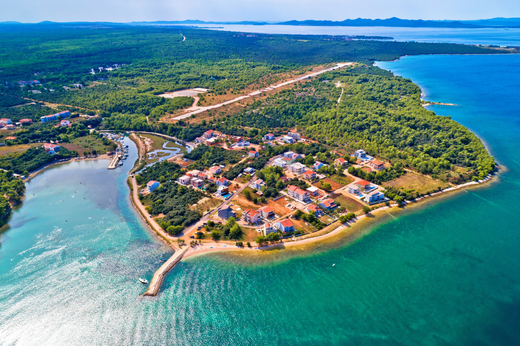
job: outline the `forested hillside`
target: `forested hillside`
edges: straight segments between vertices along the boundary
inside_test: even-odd
[[[287,128],[296,126],[308,136],[321,142],[346,149],[351,152],[363,147],[368,153],[423,173],[446,179],[453,174],[459,174],[457,167],[471,169],[469,176],[475,176],[481,179],[494,170],[494,160],[487,152],[480,139],[462,125],[454,121],[449,117],[438,116],[422,107],[420,99],[420,88],[409,80],[394,76],[389,72],[373,67],[362,67],[349,70],[327,73],[312,81],[275,95],[262,102],[257,102],[237,115],[224,118],[217,128],[231,127],[240,125],[265,129],[262,133],[274,127],[282,127]],[[339,103],[337,102],[343,88],[344,92]],[[342,87],[337,87],[334,82],[340,82]]]
[[[23,103],[19,96],[40,100],[82,107],[101,112],[106,112],[105,116],[115,113],[149,115],[157,108],[156,116],[169,109],[188,104],[163,106],[172,102],[155,96],[163,92],[195,87],[210,88],[215,96],[229,91],[236,93],[249,86],[260,87],[272,84],[281,79],[281,73],[306,71],[311,66],[343,61],[357,61],[392,60],[404,55],[429,54],[463,54],[496,53],[496,50],[467,45],[353,40],[331,40],[331,36],[303,35],[248,35],[183,27],[151,27],[103,24],[93,24],[89,26],[69,24],[24,25],[0,26],[0,105],[15,105]],[[43,85],[31,88],[38,93],[27,92],[31,87],[19,88],[17,81],[38,79]],[[88,87],[76,88],[73,83]]]

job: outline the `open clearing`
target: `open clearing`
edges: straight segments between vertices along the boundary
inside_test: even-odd
[[[168,98],[183,97],[183,96],[188,97],[194,97],[198,95],[200,93],[204,93],[208,91],[208,89],[202,88],[195,88],[191,89],[181,90],[173,92],[169,92],[158,95],[160,97]]]
[[[33,143],[31,144],[25,144],[9,146],[4,146],[0,147],[0,155],[5,155],[14,153],[23,152],[30,148],[31,147],[35,147],[43,145],[40,143]]]
[[[324,190],[327,191],[334,191],[344,186],[344,185],[338,183],[328,178],[325,178],[314,184],[313,184],[314,186]],[[323,184],[325,183],[329,183],[330,184],[332,188],[329,190],[323,188]]]
[[[425,194],[429,192],[436,191],[439,187],[443,189],[449,187],[447,183],[414,173],[408,172],[402,176],[396,179],[383,183],[383,187],[391,187],[396,188],[400,190],[411,192],[417,192],[421,194]]]
[[[330,175],[330,180],[342,185],[345,186],[353,182],[354,180],[354,178],[349,176],[341,176],[336,174],[331,176]]]
[[[94,150],[99,154],[103,154],[107,152],[108,147],[103,144],[102,139],[97,137],[91,136],[87,136],[73,139],[70,143],[60,143],[60,147],[61,146],[71,151],[76,151],[79,155],[83,155],[84,152],[91,152]]]
[[[352,197],[349,197],[345,191],[340,191],[342,192],[330,194],[332,195],[329,196],[338,204],[346,208],[348,212],[356,212],[362,209],[363,205],[363,204]]]

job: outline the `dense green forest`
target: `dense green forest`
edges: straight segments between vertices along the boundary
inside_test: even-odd
[[[190,206],[197,203],[200,199],[204,197],[204,193],[198,190],[188,188],[178,184],[174,181],[181,175],[181,167],[177,164],[166,161],[162,161],[146,169],[136,176],[136,181],[141,185],[146,183],[151,180],[155,180],[160,182],[161,186],[152,193],[142,199],[151,215],[157,216],[161,213],[165,215],[162,220],[161,225],[166,231],[175,235],[179,234],[183,228],[198,220],[202,215],[195,211],[189,209]]]
[[[241,160],[243,155],[247,153],[244,151],[236,151],[226,150],[220,147],[209,147],[205,145],[200,145],[189,153],[184,154],[185,158],[196,161],[195,163],[190,166],[190,168],[202,170],[207,169],[215,164],[222,165],[235,164]]]
[[[59,159],[68,158],[78,156],[78,152],[72,152],[62,147],[55,155],[51,155],[44,150],[42,146],[37,148],[30,148],[26,151],[22,153],[16,153],[0,156],[0,168],[13,171],[18,174],[22,174],[27,176],[30,172],[34,171],[43,166]]]
[[[471,169],[475,178],[481,179],[493,171],[495,165],[494,160],[488,153],[479,138],[463,126],[447,117],[438,116],[422,107],[420,97],[420,88],[409,80],[394,76],[390,72],[374,67],[362,67],[349,70],[343,70],[327,73],[312,81],[281,92],[270,97],[263,101],[258,101],[233,117],[226,117],[218,124],[222,128],[237,126],[244,126],[265,129],[262,133],[275,127],[287,128],[297,126],[308,136],[321,142],[352,152],[357,149],[362,148],[372,155],[420,172],[447,180],[456,173],[458,167]],[[342,89],[335,86],[335,81],[341,81],[344,91],[341,101],[337,104]],[[378,181],[385,180],[382,175]],[[397,167],[396,172],[402,171]],[[388,175],[389,179],[395,175]]]
[[[428,54],[474,54],[505,53],[499,50],[468,45],[359,40],[353,41],[337,41],[321,35],[253,35],[179,27],[150,27],[102,24],[93,24],[88,27],[56,24],[0,26],[0,98],[6,97],[0,104],[17,104],[21,97],[70,105],[97,112],[105,118],[100,127],[107,129],[156,131],[190,141],[211,127],[229,134],[252,137],[252,142],[259,142],[262,134],[274,130],[280,132],[296,126],[308,136],[328,145],[349,150],[363,148],[373,155],[432,176],[447,179],[460,167],[471,170],[480,178],[492,171],[495,163],[476,136],[448,117],[440,117],[420,106],[420,89],[408,80],[392,76],[389,72],[369,66],[375,60],[391,60],[403,55]],[[191,105],[192,98],[166,99],[156,96],[162,92],[194,87],[209,87],[215,95],[230,91],[236,94],[248,86],[259,87],[268,85],[280,79],[280,74],[289,72],[302,73],[317,65],[325,65],[341,61],[359,61],[367,66],[327,73],[309,82],[298,83],[295,88],[285,90],[263,101],[258,101],[239,114],[196,125],[181,121],[175,124],[160,123],[156,119],[164,114]],[[41,86],[20,88],[16,82],[20,80],[39,79]],[[337,81],[343,83],[344,93],[338,105],[337,101],[342,91],[333,84]],[[53,133],[51,137],[63,139],[68,133]],[[13,112],[12,108],[0,107],[0,114]],[[225,173],[232,178],[241,167]],[[32,140],[29,133],[19,135],[24,140]],[[37,90],[42,93],[29,93],[27,89]]]
[[[225,32],[182,27],[152,27],[104,24],[79,25],[69,24],[37,24],[0,26],[0,104],[20,104],[20,96],[34,99],[77,106],[101,112],[143,115],[159,115],[167,109],[173,109],[172,102],[156,96],[163,92],[195,87],[209,88],[217,95],[228,91],[239,92],[248,86],[260,87],[272,84],[280,79],[280,73],[292,71],[305,72],[310,66],[328,64],[341,61],[357,61],[392,60],[404,55],[431,54],[467,54],[494,53],[498,50],[466,45],[357,40],[353,41],[332,41],[329,36],[313,35],[276,35],[256,34],[252,37],[231,32]],[[17,80],[29,80],[38,79],[43,85],[20,88]],[[88,87],[64,90],[78,83]],[[36,90],[42,93],[31,94],[28,89]],[[116,68],[109,72],[106,67]],[[184,42],[181,33],[187,38]]]
[[[4,225],[11,211],[11,205],[15,205],[19,203],[25,191],[25,186],[22,180],[16,177],[14,177],[11,171],[5,171],[1,170],[0,173],[0,226]]]

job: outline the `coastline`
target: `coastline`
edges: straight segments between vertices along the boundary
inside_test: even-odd
[[[24,179],[23,178],[24,184],[28,182],[38,175],[42,173],[46,170],[52,167],[73,162],[81,161],[100,160],[109,160],[110,158],[107,154],[103,154],[93,157],[89,157],[79,156],[65,161],[53,162],[43,166],[34,171],[29,174],[29,176]]]
[[[257,246],[238,248],[233,241],[222,241],[202,240],[201,244],[193,245],[184,245],[188,247],[184,253],[182,260],[189,258],[196,257],[212,253],[231,252],[253,252],[262,253],[272,250],[283,250],[288,248],[292,248],[304,245],[315,245],[321,242],[337,236],[342,236],[345,231],[345,236],[357,238],[370,225],[375,221],[379,220],[376,216],[383,212],[387,212],[393,210],[404,210],[407,206],[422,205],[426,202],[435,200],[435,197],[446,197],[451,195],[455,192],[460,192],[479,187],[483,187],[498,179],[499,171],[478,182],[470,182],[453,187],[450,187],[416,199],[412,201],[405,201],[402,206],[398,206],[396,203],[376,209],[368,214],[361,215],[350,221],[344,224],[339,224],[333,229],[327,232],[319,231],[314,234],[308,235],[301,239],[293,240],[287,239],[281,242],[260,247]],[[130,176],[127,181],[131,190],[130,198],[133,206],[146,224],[151,232],[157,236],[169,246],[176,251],[182,249],[175,240],[181,239],[184,237],[173,237],[169,235],[159,226],[155,220],[146,217],[147,213],[140,201],[138,197],[137,184],[134,177]],[[143,148],[137,144],[140,156]],[[311,246],[310,251],[315,250],[318,246]],[[337,221],[330,226],[340,222]]]
[[[271,250],[283,250],[290,248],[298,247],[303,245],[308,247],[304,251],[306,254],[317,249],[320,243],[335,237],[352,237],[356,239],[370,226],[376,221],[381,219],[376,217],[383,212],[396,211],[404,211],[408,207],[422,206],[434,201],[438,198],[443,198],[452,196],[457,193],[487,186],[490,183],[498,181],[498,174],[495,174],[481,182],[472,182],[449,188],[434,193],[430,195],[424,196],[412,201],[405,201],[402,207],[395,204],[379,208],[367,214],[359,216],[345,224],[341,224],[331,231],[326,233],[317,235],[313,237],[292,241],[287,239],[283,242],[260,247],[256,246],[251,248],[239,248],[231,242],[227,243],[222,241],[216,242],[203,242],[202,245],[191,246],[183,257],[183,259],[200,256],[212,253],[253,251],[264,253]],[[346,242],[347,246],[354,242]]]

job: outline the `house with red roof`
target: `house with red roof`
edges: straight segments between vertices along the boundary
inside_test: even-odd
[[[213,130],[209,130],[205,132],[204,132],[203,136],[205,139],[209,139],[213,137],[214,133],[214,131]]]
[[[358,185],[361,190],[370,190],[372,188],[371,183],[365,180],[360,180],[354,183],[357,185]]]
[[[266,223],[265,222],[263,231],[264,235],[268,235],[268,234],[276,232],[276,230],[271,223]]]
[[[250,209],[246,209],[243,214],[244,221],[254,224],[258,223],[260,219],[260,213],[255,210]]]
[[[348,161],[341,157],[336,159],[335,158],[334,164],[337,166],[342,167],[348,164]]]
[[[273,209],[269,206],[265,206],[259,209],[258,210],[258,211],[264,219],[269,219],[275,217],[275,214]]]
[[[258,152],[254,151],[249,151],[249,157],[252,158],[257,158],[259,156]]]
[[[303,175],[304,179],[311,181],[315,180],[317,176],[316,172],[310,170],[306,170]]]
[[[261,190],[262,188],[266,186],[266,184],[262,179],[258,179],[252,183],[251,187],[257,190]]]
[[[209,169],[210,174],[214,175],[219,174],[223,171],[222,170],[219,166],[214,166]]]
[[[270,133],[263,136],[264,141],[265,140],[274,140],[275,138],[274,134]]]
[[[295,230],[294,225],[292,221],[288,219],[284,219],[284,220],[279,221],[274,224],[274,227],[279,230],[285,233],[289,232],[293,232]]]
[[[310,193],[298,187],[293,185],[289,185],[288,188],[288,192],[289,196],[295,199],[303,202],[307,202],[310,198]]]
[[[33,123],[32,119],[21,119],[20,122],[21,125],[29,125]]]
[[[284,183],[286,183],[290,181],[290,180],[287,176],[283,176],[278,179]]]
[[[319,217],[323,215],[323,211],[316,205],[314,204],[310,204],[306,209],[308,213],[312,213],[313,214],[317,217]]]
[[[216,184],[219,186],[228,186],[229,184],[227,179],[223,177],[219,177],[221,178],[217,179]]]
[[[196,178],[191,181],[193,187],[198,188],[199,188],[203,187],[204,183],[202,179],[201,179]]]
[[[147,187],[149,192],[152,192],[160,186],[160,182],[151,180],[147,183]]]
[[[337,207],[337,205],[333,199],[329,198],[324,200],[319,203],[319,206],[327,210],[331,210]]]
[[[380,161],[376,160],[371,160],[369,164],[369,165],[372,169],[380,171],[385,169],[384,163]]]

